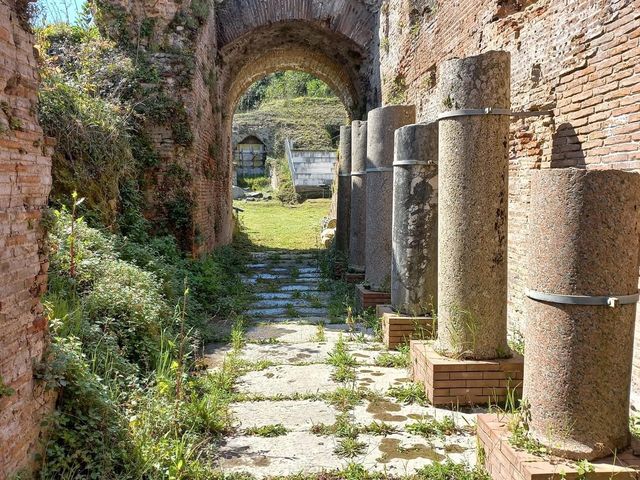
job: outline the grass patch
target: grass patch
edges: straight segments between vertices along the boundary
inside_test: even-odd
[[[352,458],[362,454],[366,451],[366,444],[360,441],[355,438],[349,437],[345,437],[340,440],[334,451],[337,455],[343,457],[348,458]]]
[[[298,278],[300,274],[300,269],[297,267],[295,266],[290,268],[289,273],[292,279],[294,279],[294,280]]]
[[[310,431],[317,435],[334,435],[340,438],[356,438],[360,432],[360,427],[356,424],[352,424],[349,412],[343,412],[336,418],[336,422],[332,425],[318,424],[313,425]]]
[[[323,306],[323,302],[321,300],[319,296],[313,294],[307,293],[305,293],[301,295],[302,300],[303,299],[307,302],[310,307],[315,308],[320,308]]]
[[[395,387],[388,388],[387,394],[403,404],[412,404],[427,405],[429,404],[423,384],[410,382],[406,384]]]
[[[483,467],[479,466],[472,468],[465,464],[457,464],[448,459],[446,462],[440,463],[435,462],[417,471],[416,475],[419,480],[491,480],[491,478]]]
[[[326,340],[326,336],[325,327],[324,323],[318,323],[316,327],[316,333],[312,340],[314,341],[321,342],[325,342]]]
[[[271,181],[269,177],[265,176],[260,176],[256,177],[238,177],[238,186],[242,188],[251,190],[252,191],[266,191],[270,190],[271,186]]]
[[[376,359],[375,365],[382,367],[408,368],[410,364],[410,354],[408,345],[403,345],[398,348],[398,353],[386,352],[381,353]]]
[[[394,426],[382,421],[380,422],[374,421],[369,424],[363,427],[361,431],[367,434],[379,436],[386,436],[398,432],[398,428]]]
[[[340,387],[334,391],[325,395],[325,399],[331,404],[342,411],[348,410],[361,402],[365,398],[367,397],[368,391],[344,387]]]
[[[296,318],[300,317],[300,312],[295,308],[293,304],[287,304],[285,307],[285,312],[288,317],[292,318]]]
[[[284,436],[289,432],[288,429],[281,424],[272,424],[259,427],[253,427],[249,429],[245,430],[245,434],[255,436],[266,437],[268,438],[273,437]]]
[[[345,342],[341,333],[333,350],[329,355],[327,362],[335,367],[332,377],[339,382],[352,382],[356,380],[356,375],[354,367],[357,365],[356,359],[349,353]]]
[[[414,423],[408,424],[406,427],[406,431],[413,434],[420,435],[426,438],[431,438],[435,436],[441,437],[458,433],[459,431],[452,416],[448,415],[439,420],[435,419],[426,419],[428,418],[421,419]]]
[[[246,342],[245,337],[245,330],[244,321],[239,317],[234,324],[232,328],[231,335],[231,344],[234,351],[237,352],[244,346]]]
[[[277,202],[253,202],[241,203],[244,212],[240,214],[240,218],[253,249],[258,250],[284,249],[289,250],[307,250],[320,248],[319,237],[321,220],[329,214],[330,199],[320,199],[316,200],[308,200],[297,206],[285,206]]]

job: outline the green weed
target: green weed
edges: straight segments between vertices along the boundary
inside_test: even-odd
[[[397,348],[399,353],[384,352],[376,357],[375,364],[382,367],[409,368],[410,362],[409,345],[403,345]]]
[[[355,438],[349,437],[345,437],[340,440],[334,451],[338,455],[342,457],[351,458],[355,457],[362,454],[366,451],[366,443],[359,441]]]
[[[356,375],[354,367],[358,364],[353,356],[349,353],[341,333],[337,342],[333,350],[329,355],[328,359],[328,363],[334,366],[333,378],[339,382],[352,382],[356,380]]]
[[[431,438],[435,436],[441,437],[458,433],[459,429],[458,429],[452,416],[446,416],[441,419],[431,419],[427,418],[421,419],[414,423],[408,424],[406,427],[407,432],[425,437],[426,438]]]
[[[248,435],[264,437],[276,437],[285,435],[290,431],[281,424],[274,424],[258,427],[253,427],[244,431]]]
[[[365,433],[378,436],[385,436],[397,433],[398,429],[394,426],[382,421],[380,422],[374,421],[367,425],[362,428],[362,433]]]
[[[398,386],[389,388],[387,392],[388,395],[394,398],[398,401],[405,404],[411,404],[428,405],[428,401],[423,384],[411,382],[413,383],[408,383]]]

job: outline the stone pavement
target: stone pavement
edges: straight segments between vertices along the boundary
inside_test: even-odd
[[[398,475],[410,474],[429,463],[447,459],[472,465],[475,461],[475,414],[448,411],[417,403],[404,403],[389,395],[389,389],[411,387],[408,369],[375,365],[377,358],[385,353],[382,344],[374,340],[372,332],[357,323],[351,332],[346,324],[330,324],[328,317],[329,293],[319,271],[315,257],[310,254],[278,254],[274,252],[254,254],[254,262],[244,280],[254,286],[256,300],[250,311],[253,322],[245,329],[246,344],[240,352],[240,358],[252,362],[267,362],[265,368],[250,371],[237,379],[236,390],[243,400],[231,405],[234,421],[233,433],[219,444],[219,468],[226,473],[247,473],[259,478],[342,469],[351,463],[359,463],[367,469]],[[357,363],[351,367],[351,377],[343,383],[335,379],[336,367],[329,362],[331,355],[340,344],[346,346],[349,357]],[[427,424],[450,419],[453,425],[452,431],[424,436],[408,432],[407,426],[418,423]],[[216,368],[230,349],[219,345],[209,359],[210,368]],[[340,401],[350,391],[353,401],[346,404]]]

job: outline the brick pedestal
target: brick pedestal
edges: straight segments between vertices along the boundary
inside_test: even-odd
[[[390,301],[390,293],[371,290],[365,288],[361,283],[356,286],[356,291],[355,302],[356,310],[360,311],[365,310],[370,307],[375,307],[381,304],[388,304]]]
[[[522,390],[524,358],[515,352],[512,358],[505,359],[477,361],[473,360],[460,360],[444,357],[433,350],[432,342],[415,340],[411,342],[411,359],[413,380],[424,384],[428,399],[434,405],[448,405],[495,404],[504,403],[510,391],[515,391],[516,399],[521,396]]]
[[[591,463],[594,471],[585,473],[581,476],[575,462],[552,456],[541,457],[513,447],[508,440],[510,433],[507,425],[508,415],[481,414],[477,418],[477,431],[479,450],[484,458],[485,467],[491,476],[492,480],[582,480],[637,480],[640,476],[640,457],[635,456],[632,449],[617,453],[615,457],[611,456]]]
[[[347,272],[345,275],[345,280],[346,282],[351,284],[355,284],[363,282],[365,278],[365,274],[363,273]]]
[[[415,339],[432,339],[435,332],[435,320],[431,317],[414,317],[395,312],[390,305],[378,305],[376,308],[376,313],[381,322],[383,334],[383,341],[387,349],[391,349]]]

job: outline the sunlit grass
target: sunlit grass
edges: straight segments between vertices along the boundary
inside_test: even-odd
[[[257,202],[236,202],[235,206],[244,210],[239,216],[249,240],[255,247],[267,250],[273,249],[302,250],[316,249],[320,247],[321,220],[329,214],[331,199],[317,199],[315,200],[308,200],[299,205],[291,206],[284,206],[279,201]]]

